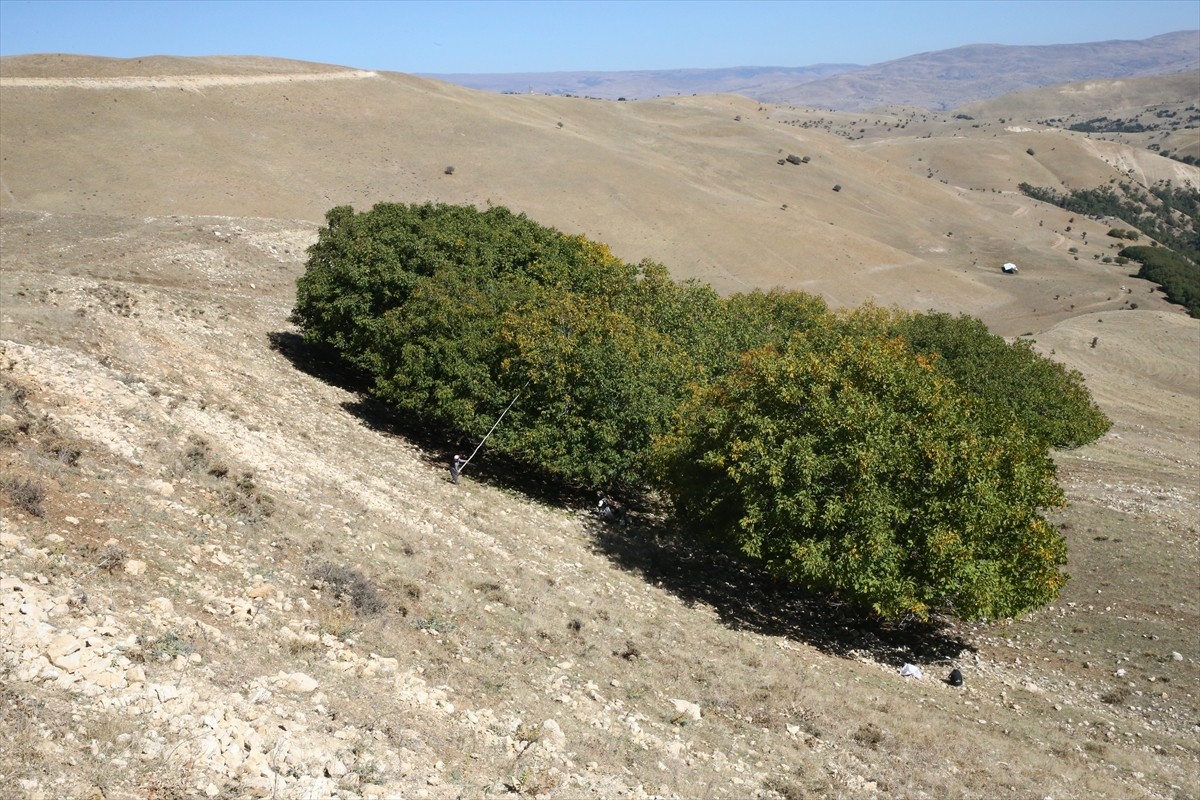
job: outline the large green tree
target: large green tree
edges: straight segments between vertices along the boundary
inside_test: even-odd
[[[658,474],[684,526],[699,535],[708,535],[759,562],[770,572],[809,588],[834,592],[887,617],[948,613],[968,619],[1010,616],[1053,600],[1064,583],[1065,542],[1040,513],[1064,501],[1045,447],[1019,425],[989,419],[989,408],[965,394],[928,359],[913,352],[901,338],[875,335],[882,311],[864,315],[833,315],[781,346],[770,345],[744,355],[738,369],[697,392],[680,412],[673,432],[656,443]]]

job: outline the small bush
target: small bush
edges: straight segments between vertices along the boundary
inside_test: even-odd
[[[323,586],[331,590],[335,597],[344,601],[348,601],[357,612],[368,614],[378,613],[385,608],[386,604],[373,583],[358,571],[349,567],[336,565],[323,561],[312,572],[312,576],[318,587]]]
[[[165,661],[171,661],[181,655],[189,655],[193,650],[192,643],[171,630],[158,637],[147,637],[139,636],[137,640],[140,650],[130,652],[131,660],[144,662]]]
[[[853,736],[853,739],[862,746],[877,749],[884,739],[884,735],[882,731],[872,723],[867,723],[859,728]]]
[[[60,436],[54,435],[41,446],[44,453],[55,458],[61,463],[68,466],[76,466],[83,452],[79,445]]]
[[[1121,686],[1113,689],[1103,694],[1100,699],[1105,703],[1111,705],[1119,705],[1124,703],[1129,698],[1131,693],[1129,687]]]
[[[253,474],[245,471],[231,487],[225,489],[222,496],[226,508],[230,513],[246,522],[256,523],[268,518],[275,512],[274,499],[269,495],[260,491],[253,479]]]
[[[45,489],[39,484],[27,478],[23,479],[12,476],[4,476],[0,481],[0,487],[4,490],[13,506],[33,516],[40,518],[46,516],[42,504],[45,499]]]
[[[110,544],[101,548],[97,555],[97,568],[103,569],[111,573],[125,562],[127,555],[126,551],[118,545]]]

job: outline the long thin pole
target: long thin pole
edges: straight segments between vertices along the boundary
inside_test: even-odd
[[[472,460],[496,429],[504,417],[513,406],[522,393],[532,380],[530,379],[515,396],[498,418],[491,428],[468,458],[459,467],[460,472]]]

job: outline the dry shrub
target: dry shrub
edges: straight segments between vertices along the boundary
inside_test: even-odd
[[[329,589],[337,599],[348,602],[358,613],[373,614],[384,610],[386,603],[373,583],[358,571],[350,567],[340,566],[327,562],[321,562],[312,571],[312,576],[318,588],[324,587]]]
[[[38,774],[44,765],[44,756],[36,745],[41,737],[38,731],[37,720],[45,715],[42,705],[17,692],[5,681],[0,681],[0,730],[5,730],[5,747],[0,748],[0,773],[14,784],[19,777]]]
[[[198,436],[191,436],[183,455],[185,465],[190,469],[201,471],[214,477],[223,478],[229,474],[229,468],[216,455],[206,440]]]
[[[1121,705],[1127,701],[1131,693],[1129,688],[1125,686],[1119,686],[1103,694],[1100,699],[1106,704],[1115,705]]]
[[[42,505],[46,497],[45,489],[38,483],[28,478],[19,478],[15,476],[6,475],[0,479],[0,486],[5,492],[13,506],[33,516],[41,518],[45,516],[45,511]]]
[[[872,723],[867,723],[859,728],[852,737],[858,744],[873,749],[877,749],[884,739],[884,735],[882,731]]]
[[[268,518],[274,513],[275,507],[274,498],[259,490],[250,472],[244,472],[234,483],[232,487],[226,488],[223,493],[223,501],[228,511],[237,517],[249,523],[258,523]]]
[[[126,551],[118,545],[109,544],[102,547],[97,554],[97,560],[96,564],[98,568],[106,570],[111,573],[125,562],[127,555]]]

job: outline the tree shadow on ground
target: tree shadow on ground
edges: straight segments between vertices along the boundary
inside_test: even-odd
[[[350,366],[331,348],[306,342],[300,334],[292,332],[273,332],[267,335],[271,349],[288,359],[295,368],[324,382],[355,395],[355,399],[343,402],[340,406],[368,428],[383,435],[399,437],[417,448],[419,458],[431,468],[440,472],[442,480],[450,481],[449,466],[455,454],[470,455],[479,442],[465,437],[461,432],[443,429],[393,409],[383,402],[370,397],[371,377]],[[576,510],[590,508],[596,504],[596,492],[582,487],[569,485],[531,466],[491,451],[484,447],[464,472],[462,480],[485,483],[520,494],[539,503]]]
[[[710,605],[729,628],[791,639],[847,659],[862,656],[887,664],[949,662],[972,650],[946,622],[895,624],[873,619],[870,614],[831,597],[805,592],[768,576],[758,568],[687,535],[654,509],[654,503],[643,495],[619,498],[634,512],[629,526],[617,526],[595,516],[588,523],[595,549],[623,569],[634,572],[678,596],[689,606]],[[432,427],[369,397],[370,377],[346,364],[332,349],[310,344],[294,332],[275,332],[268,335],[271,348],[289,360],[298,370],[355,395],[355,399],[343,402],[342,407],[373,431],[401,438],[418,449],[419,457],[449,481],[449,464],[455,453],[470,454],[476,444],[458,433]],[[543,504],[578,511],[595,509],[596,491],[566,484],[532,467],[486,450],[472,462],[463,479],[487,483]]]
[[[644,524],[639,520],[625,528],[598,520],[590,525],[595,548],[621,568],[640,574],[646,581],[659,585],[691,606],[703,604],[711,607],[729,628],[791,639],[812,646],[823,652],[845,658],[868,657],[880,663],[900,667],[904,664],[952,663],[975,648],[964,641],[948,621],[888,623],[872,617],[870,613],[829,596],[807,592],[770,576],[754,565],[734,557],[684,533],[668,521],[657,520]]]

